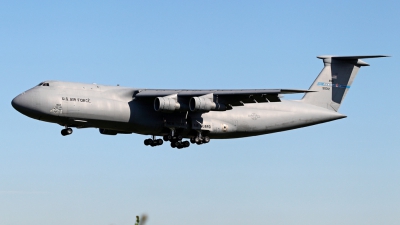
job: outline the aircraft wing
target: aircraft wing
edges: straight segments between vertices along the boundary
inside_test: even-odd
[[[158,89],[146,89],[142,90],[139,90],[135,96],[136,99],[149,100],[153,100],[158,97],[166,97],[175,96],[175,98],[179,98],[183,101],[187,100],[187,102],[193,97],[212,96],[213,100],[218,102],[227,106],[243,106],[244,103],[274,102],[279,102],[281,101],[279,97],[280,94],[289,94],[304,93],[311,92],[308,90],[286,89],[247,89],[225,90],[220,90],[216,89],[212,90],[176,90],[170,89],[166,90]]]

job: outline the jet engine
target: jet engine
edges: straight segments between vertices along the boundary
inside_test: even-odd
[[[154,107],[155,111],[160,112],[174,112],[174,111],[179,109],[180,107],[180,105],[176,98],[168,97],[159,97],[155,98],[154,103]]]
[[[215,111],[224,111],[226,110],[226,106],[215,102],[207,95],[203,96],[197,97],[192,97],[189,102],[189,109],[192,111],[207,111],[207,112],[212,110]]]

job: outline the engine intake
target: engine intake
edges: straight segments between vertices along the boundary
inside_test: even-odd
[[[179,101],[178,103],[176,99],[177,98],[168,97],[156,97],[154,101],[154,107],[155,111],[160,112],[173,112],[179,109],[180,107]]]

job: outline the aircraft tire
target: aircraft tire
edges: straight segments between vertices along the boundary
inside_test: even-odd
[[[172,148],[173,148],[177,147],[175,142],[171,142],[171,144],[170,144]]]
[[[163,144],[163,140],[161,139],[157,139],[156,141],[157,145],[162,145]]]
[[[164,141],[168,141],[169,139],[168,140],[168,135],[164,135],[163,138]]]
[[[203,141],[205,143],[209,143],[210,141],[210,137],[208,136],[204,136]]]
[[[191,136],[190,141],[192,144],[196,143],[195,140],[195,139],[196,138],[192,137]]]
[[[71,128],[67,128],[62,130],[61,129],[61,134],[64,136],[72,134],[73,130]]]
[[[66,130],[64,128],[62,131],[61,129],[61,134],[62,136],[66,136],[67,134],[66,135]]]
[[[184,143],[183,141],[183,144],[185,148],[190,146],[190,145],[189,141],[185,141]]]

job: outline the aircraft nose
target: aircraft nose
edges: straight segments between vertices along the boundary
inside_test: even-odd
[[[27,110],[29,109],[30,102],[31,102],[28,96],[24,92],[13,99],[11,103],[13,107],[13,108],[22,113]]]

